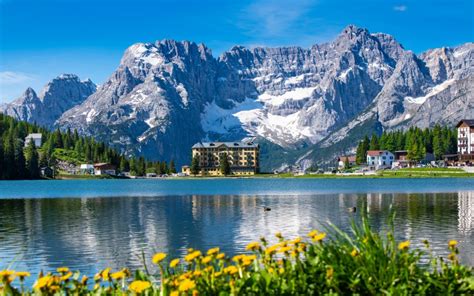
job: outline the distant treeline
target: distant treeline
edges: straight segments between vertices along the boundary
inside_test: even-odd
[[[408,150],[408,160],[419,161],[425,158],[426,153],[430,153],[434,154],[435,159],[440,160],[444,154],[453,154],[457,152],[457,130],[454,128],[443,127],[439,125],[436,125],[432,128],[421,129],[417,127],[413,127],[405,131],[400,130],[389,132],[384,132],[378,137],[375,133],[369,138],[367,135],[358,145],[356,155],[356,163],[361,164],[366,163],[367,150],[387,150],[392,152],[402,150]]]
[[[102,142],[99,142],[90,137],[79,136],[76,130],[61,131],[57,129],[54,131],[50,131],[37,125],[17,120],[9,116],[0,113],[0,179],[35,179],[40,178],[40,167],[50,167],[54,169],[58,163],[57,151],[60,150],[76,153],[69,153],[75,156],[73,160],[77,162],[92,163],[103,162],[115,165],[120,171],[125,172],[130,171],[131,175],[142,176],[151,171],[161,174],[166,173],[175,172],[174,164],[171,160],[169,167],[165,161],[151,162],[142,157],[129,159],[114,149],[109,147]],[[31,133],[42,133],[42,146],[38,149],[32,142],[25,145],[24,140],[26,136]]]

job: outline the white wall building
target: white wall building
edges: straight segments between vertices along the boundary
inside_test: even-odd
[[[42,134],[40,133],[30,133],[25,139],[24,143],[25,147],[29,144],[32,139],[34,143],[37,148],[41,147],[42,143]]]
[[[461,120],[456,126],[458,130],[457,137],[457,150],[458,154],[474,154],[474,120]]]
[[[368,151],[367,152],[367,166],[373,169],[377,170],[387,168],[391,168],[394,160],[394,154],[389,151],[385,150],[370,150]]]

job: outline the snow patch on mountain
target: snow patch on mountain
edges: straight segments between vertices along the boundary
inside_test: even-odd
[[[305,88],[296,88],[293,90],[287,91],[280,95],[272,95],[268,93],[264,93],[259,96],[258,100],[266,104],[269,104],[274,106],[278,106],[284,103],[289,100],[301,100],[306,99],[311,97],[314,91],[318,87],[307,87]]]
[[[440,84],[437,85],[430,90],[425,96],[417,97],[414,98],[409,96],[405,97],[405,101],[409,103],[416,104],[420,105],[425,103],[427,99],[428,99],[433,96],[434,96],[447,88],[456,81],[453,79],[449,79]]]

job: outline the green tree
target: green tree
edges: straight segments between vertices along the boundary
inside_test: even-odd
[[[231,172],[230,165],[227,153],[222,153],[219,158],[219,165],[221,174],[222,174],[225,176],[230,175]]]
[[[374,133],[371,138],[370,141],[369,151],[370,150],[378,150],[380,149],[379,140],[376,134]]]
[[[128,160],[124,157],[122,157],[120,161],[119,170],[122,172],[128,172],[130,170],[130,166]]]
[[[39,156],[35,145],[33,141],[30,141],[27,146],[25,150],[26,166],[29,176],[29,178],[34,179],[40,178],[39,177]]]
[[[366,135],[363,140],[359,142],[359,144],[357,148],[356,157],[356,163],[358,164],[362,164],[366,162],[367,153],[368,149],[369,151],[370,141],[367,135]]]
[[[18,179],[26,179],[28,176],[25,165],[25,157],[23,149],[24,144],[22,140],[18,139],[16,139],[14,146],[14,157],[15,167],[14,165],[15,171],[15,178]]]
[[[199,174],[200,172],[200,160],[198,156],[194,156],[192,159],[190,170],[191,174],[195,176]]]
[[[8,132],[4,141],[4,178],[7,179],[14,179],[15,177],[15,169],[14,171],[15,164],[14,139],[12,134]]]
[[[170,162],[169,169],[170,173],[174,174],[177,173],[175,165],[174,160],[171,160]]]

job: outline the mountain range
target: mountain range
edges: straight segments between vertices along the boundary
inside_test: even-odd
[[[46,126],[77,129],[81,134],[93,136],[114,146],[129,155],[143,155],[151,159],[173,159],[180,165],[190,163],[190,147],[198,141],[234,141],[251,138],[261,144],[262,168],[268,170],[297,164],[304,168],[316,163],[327,162],[342,153],[350,153],[363,135],[386,130],[405,129],[411,126],[428,127],[436,123],[452,125],[462,118],[474,118],[474,43],[468,43],[452,48],[446,47],[433,49],[417,54],[405,49],[393,36],[382,33],[371,33],[366,29],[350,25],[339,34],[334,41],[305,48],[298,47],[258,48],[233,47],[216,58],[205,45],[187,41],[164,40],[153,43],[136,43],[126,50],[117,69],[104,83],[97,87],[89,80],[83,82],[75,75],[62,75],[50,82],[38,96],[29,88],[20,98],[2,107],[4,113],[22,120],[33,121]]]

